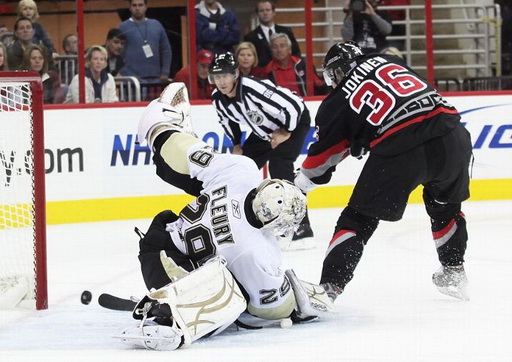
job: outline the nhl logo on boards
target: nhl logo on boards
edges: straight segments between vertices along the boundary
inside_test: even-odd
[[[262,115],[255,111],[249,111],[248,113],[247,111],[247,116],[253,124],[260,125],[262,124],[264,119]]]

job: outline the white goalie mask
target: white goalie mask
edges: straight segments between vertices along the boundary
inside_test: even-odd
[[[262,229],[269,230],[278,236],[290,237],[299,225],[306,213],[306,196],[294,185],[288,181],[275,179],[270,179],[262,182],[256,189],[256,195],[252,203],[253,210],[256,216],[264,225]]]

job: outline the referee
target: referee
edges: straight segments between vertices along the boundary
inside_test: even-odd
[[[215,84],[216,88],[213,92],[212,97],[213,104],[219,117],[219,121],[234,145],[233,154],[242,154],[254,160],[260,169],[268,162],[269,173],[272,178],[284,179],[293,183],[294,177],[294,162],[299,155],[304,143],[305,137],[310,127],[310,115],[302,99],[287,89],[276,86],[270,81],[250,77],[240,76],[237,62],[232,54],[228,52],[216,56],[209,69],[209,82]],[[291,240],[281,246],[285,249],[308,249],[314,247],[312,231],[307,214]],[[242,146],[242,133],[240,127],[242,123],[248,125],[252,131]]]

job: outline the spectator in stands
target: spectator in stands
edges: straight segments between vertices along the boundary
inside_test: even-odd
[[[59,70],[61,77],[61,83],[67,85],[71,82],[72,78],[77,74],[77,63],[78,43],[78,39],[76,35],[72,34],[67,34],[62,40],[62,48],[64,52],[64,56],[60,56],[57,58],[57,62]]]
[[[78,53],[78,39],[76,35],[72,34],[68,34],[63,38],[62,43],[62,48],[64,52],[65,55],[77,55]]]
[[[13,34],[11,33],[6,25],[2,23],[0,23],[0,42],[4,44],[7,47],[9,47],[12,43],[14,41],[13,37],[14,38]]]
[[[391,46],[390,46],[382,49],[381,49],[379,53],[384,54],[395,55],[403,59],[405,58],[398,48]]]
[[[125,76],[133,76],[138,77],[141,83],[159,83],[168,81],[172,59],[172,53],[171,46],[164,28],[157,20],[146,18],[147,4],[147,0],[130,0],[130,7],[131,17],[120,24],[119,29],[125,36],[125,45],[123,55],[124,65],[119,72]]]
[[[209,66],[214,58],[214,54],[208,50],[204,49],[197,52],[196,56],[197,66],[195,67],[197,70],[197,84],[198,94],[197,92],[198,99],[211,99],[211,95],[214,89],[215,89],[215,85],[209,83],[208,78],[208,74]],[[175,82],[181,82],[185,83],[188,89],[189,93],[191,93],[191,89],[190,85],[191,79],[190,71],[191,67],[187,65],[177,72],[173,80]]]
[[[0,23],[0,42],[2,37],[2,36],[7,33],[9,32],[9,30],[7,26],[3,23]]]
[[[115,81],[112,75],[106,71],[107,61],[107,51],[103,46],[97,45],[93,45],[86,51],[85,58],[86,67],[85,74],[85,103],[105,103],[118,102],[118,98],[116,92],[116,86]],[[79,75],[76,75],[71,82],[66,98],[65,103],[79,103]]]
[[[124,65],[122,54],[125,46],[126,38],[122,31],[116,28],[110,29],[107,35],[105,46],[108,54],[108,58],[106,70],[115,77],[118,75],[120,70]]]
[[[272,61],[267,66],[265,70],[269,79],[277,85],[289,89],[303,97],[307,95],[307,79],[306,62],[304,58],[299,58],[292,55],[292,46],[289,37],[283,33],[276,33],[271,36]],[[328,89],[324,81],[319,78],[314,69],[314,95],[328,94]]]
[[[197,50],[206,49],[211,51],[215,54],[219,54],[227,52],[233,52],[234,48],[240,41],[240,29],[234,12],[224,7],[216,0],[204,0],[195,6],[196,20],[196,38]]]
[[[55,48],[52,40],[41,23],[38,22],[39,14],[36,2],[33,0],[20,0],[18,4],[18,8],[17,12],[19,17],[25,17],[30,19],[34,28],[34,32],[33,43],[38,44],[42,44],[52,52],[52,57],[54,58],[59,55]]]
[[[40,45],[30,44],[24,52],[21,65],[19,70],[34,71],[41,75],[43,86],[43,102],[46,104],[62,103],[64,99],[63,91],[61,88],[60,81],[58,73],[48,68],[48,63]]]
[[[398,24],[394,23],[396,21],[401,21],[405,20],[406,15],[405,10],[399,9],[401,10],[390,10],[388,11],[392,19],[393,23],[392,29],[390,36],[406,36],[406,28],[405,24]],[[410,0],[381,0],[379,5],[386,6],[407,6],[411,5]],[[396,48],[402,52],[405,48],[405,40],[388,40],[389,46]]]
[[[252,42],[242,42],[237,46],[235,54],[235,58],[239,66],[240,75],[257,77],[258,78],[267,78],[267,74],[265,68],[258,66],[258,57],[256,49]]]
[[[291,28],[275,24],[274,19],[276,12],[276,7],[273,1],[265,0],[259,0],[256,4],[256,12],[260,25],[252,31],[244,36],[244,41],[248,41],[255,45],[258,56],[258,65],[265,68],[272,59],[272,54],[270,46],[270,35],[277,33],[285,33],[289,38],[292,45],[292,55],[298,58],[301,58],[301,53],[300,48]]]
[[[346,0],[344,6],[344,12],[347,14],[344,20],[341,32],[344,41],[354,41],[366,53],[378,51],[389,46],[388,42],[386,38],[392,31],[392,19],[390,15],[387,11],[377,9],[381,0],[364,0],[365,6],[364,10],[358,11],[351,10],[350,0]]]
[[[496,3],[500,5],[501,9],[501,16],[503,20],[501,28],[501,49],[502,71],[502,75],[512,75],[512,2],[508,0],[497,0]],[[506,87],[503,89],[510,89],[510,87]]]
[[[9,68],[12,70],[16,70],[20,67],[25,49],[34,44],[38,45],[33,42],[34,30],[31,19],[24,17],[19,17],[14,24],[14,31],[16,39],[12,45],[8,48]],[[42,44],[39,44],[44,54],[47,65],[50,70],[56,70],[51,53],[51,51]]]
[[[9,69],[8,61],[7,50],[6,46],[1,42],[0,43],[0,71],[8,71]]]

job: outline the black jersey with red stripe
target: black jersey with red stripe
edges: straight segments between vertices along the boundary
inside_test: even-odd
[[[324,184],[328,182],[336,165],[349,154],[350,147],[356,145],[361,146],[373,153],[385,156],[391,156],[405,152],[429,140],[449,133],[460,121],[460,117],[456,109],[442,98],[437,91],[397,57],[392,55],[370,54],[358,59],[342,82],[326,97],[320,106],[315,119],[318,140],[310,146],[307,157],[302,166],[304,174],[317,184]]]

